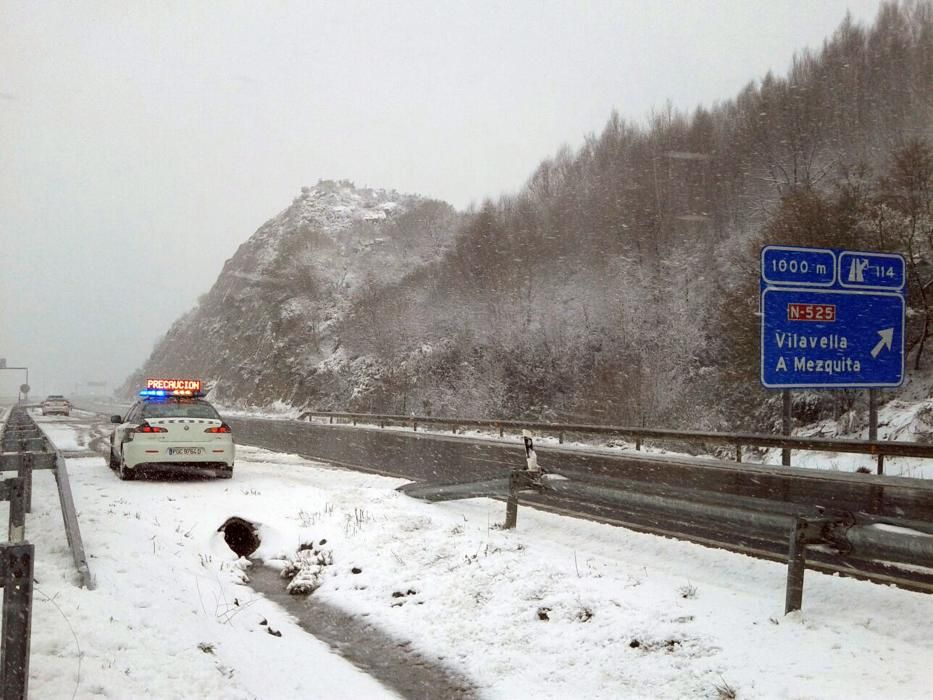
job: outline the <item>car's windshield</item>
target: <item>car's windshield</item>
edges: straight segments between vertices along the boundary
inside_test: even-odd
[[[182,400],[175,399],[155,402],[147,402],[143,408],[142,417],[147,418],[180,417],[193,418],[220,419],[219,415],[212,405],[203,401]]]

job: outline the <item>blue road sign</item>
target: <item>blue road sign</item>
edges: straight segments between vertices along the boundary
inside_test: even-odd
[[[900,291],[904,289],[906,279],[905,270],[905,260],[899,255],[845,251],[839,253],[839,285],[844,288],[853,289],[872,289],[890,291]]]
[[[831,249],[821,249],[780,246],[767,246],[762,249],[761,260],[761,275],[763,284],[776,286],[791,285],[798,286],[829,287],[834,284],[836,277],[836,255]]]
[[[899,255],[769,246],[762,250],[761,333],[761,382],[767,388],[846,388],[899,386],[904,379],[904,259]]]

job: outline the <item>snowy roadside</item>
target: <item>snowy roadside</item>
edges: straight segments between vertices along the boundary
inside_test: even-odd
[[[930,442],[933,435],[933,398],[912,402],[891,400],[880,409],[878,415],[878,439],[883,441]],[[851,472],[864,468],[875,474],[876,462],[874,457],[866,455],[808,452],[796,451],[793,456],[794,464],[801,467]],[[933,479],[933,460],[898,457],[887,457],[884,461],[884,474],[892,476]],[[868,427],[846,431],[834,421],[824,421],[799,429],[796,433],[802,436],[868,440]],[[781,450],[765,450],[760,461],[767,464],[780,464]]]
[[[51,479],[38,476],[26,533],[38,548],[30,689],[34,697],[98,696],[320,698],[393,696],[298,628],[282,610],[243,584],[249,568],[227,548],[217,527],[233,514],[262,523],[263,543],[256,556],[268,559],[293,557],[301,544],[315,542],[333,559],[320,570],[316,596],[368,620],[419,652],[468,676],[487,698],[719,697],[728,685],[742,698],[771,697],[922,698],[933,685],[933,668],[922,661],[933,651],[933,629],[921,622],[933,616],[933,597],[808,572],[803,612],[783,618],[785,568],[778,564],[523,508],[517,532],[497,530],[505,506],[485,498],[444,504],[421,504],[393,490],[402,480],[339,470],[287,455],[241,446],[233,481],[118,481],[99,458],[68,459],[83,535],[98,588],[91,592],[76,588]]]
[[[215,482],[146,482],[131,490],[113,476],[99,457],[67,460],[83,534],[97,588],[93,592],[77,588],[52,479],[36,476],[32,513],[27,520],[27,537],[37,546],[36,581],[32,627],[30,697],[45,698],[95,697],[218,698],[326,698],[395,697],[367,676],[333,654],[324,644],[303,633],[277,607],[236,583],[241,570],[215,531],[214,517],[224,512],[224,496]]]

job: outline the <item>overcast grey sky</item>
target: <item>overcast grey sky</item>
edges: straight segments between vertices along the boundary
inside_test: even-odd
[[[0,2],[0,357],[29,366],[34,393],[69,392],[89,379],[118,383],[147,357],[154,341],[212,285],[223,264],[260,224],[287,206],[303,185],[330,178],[438,197],[460,208],[520,187],[539,162],[565,143],[577,147],[586,133],[600,131],[613,107],[627,119],[640,120],[669,99],[682,110],[728,98],[770,69],[783,74],[796,50],[820,46],[849,11],[864,25],[874,20],[879,0],[619,0],[615,2],[141,2]],[[0,395],[11,393],[21,379],[0,371]]]

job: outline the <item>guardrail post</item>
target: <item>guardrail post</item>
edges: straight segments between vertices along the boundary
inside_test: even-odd
[[[507,500],[506,516],[503,529],[514,529],[517,524],[517,515],[519,487],[520,483],[523,479],[523,475],[522,470],[511,470],[509,480],[509,494]]]
[[[500,439],[504,436],[504,428],[501,423],[497,423],[499,435]]]
[[[32,610],[34,558],[34,545],[25,542],[21,543],[0,544],[0,571],[4,580],[2,631],[0,635],[0,677],[3,700],[24,700],[28,694],[31,614]]]
[[[879,454],[877,457],[877,475],[883,475],[884,471],[884,454]]]
[[[333,424],[334,418],[332,414],[330,417],[329,415],[329,424]]]
[[[33,460],[32,454],[28,452],[20,452],[19,458],[18,476],[23,479],[23,501],[26,513],[31,513],[32,472]]]
[[[785,615],[801,609],[805,568],[807,543],[806,538],[806,523],[803,518],[797,518],[790,535],[788,554],[788,564],[786,588]]]
[[[412,428],[414,432],[417,432],[417,421],[413,419],[412,422]]]
[[[642,450],[641,449],[641,439],[640,437],[636,437],[635,444],[635,449],[638,451]]]
[[[833,518],[810,518],[798,516],[790,533],[788,553],[788,565],[785,606],[785,614],[801,609],[807,549],[809,544],[825,542],[838,546],[839,536],[832,531],[839,525],[853,524],[842,517]]]
[[[559,434],[559,444],[564,444],[564,441],[565,435],[564,431],[560,431]]]
[[[736,462],[741,464],[742,460],[742,445],[740,444],[736,444]]]
[[[25,540],[25,515],[24,484],[22,478],[18,477],[4,481],[8,488],[9,512],[9,519],[8,538],[11,543],[19,543]]]

